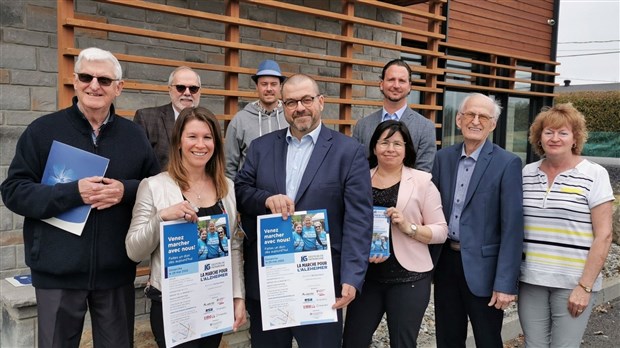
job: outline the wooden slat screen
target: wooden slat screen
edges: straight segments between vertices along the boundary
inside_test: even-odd
[[[382,103],[380,99],[370,99],[352,92],[357,88],[378,88],[378,79],[372,80],[361,78],[360,72],[382,68],[388,59],[379,56],[376,60],[357,58],[355,53],[365,49],[390,50],[398,55],[404,53],[420,55],[426,58],[427,64],[413,65],[412,69],[423,77],[415,80],[412,89],[422,92],[423,98],[421,104],[411,104],[434,122],[437,111],[443,109],[436,103],[438,94],[443,92],[437,81],[445,73],[436,62],[444,56],[438,43],[446,38],[440,33],[441,23],[446,20],[441,14],[440,7],[447,0],[432,0],[427,3],[428,11],[368,0],[342,0],[342,13],[304,6],[290,4],[284,1],[234,0],[224,1],[225,11],[221,14],[201,11],[144,1],[110,0],[99,0],[99,2],[113,5],[223,24],[225,30],[224,39],[142,28],[143,23],[111,24],[104,18],[94,18],[74,12],[74,0],[58,0],[59,107],[67,107],[73,94],[73,89],[71,84],[74,58],[81,50],[76,47],[75,30],[96,31],[212,47],[223,50],[225,58],[223,64],[212,64],[113,52],[120,61],[173,68],[184,64],[194,69],[224,73],[224,82],[220,88],[202,88],[201,93],[205,96],[223,97],[224,101],[224,113],[216,116],[223,121],[230,120],[238,110],[240,99],[256,99],[255,90],[240,90],[238,84],[239,75],[250,75],[255,73],[255,67],[244,67],[239,64],[244,53],[263,53],[309,60],[318,60],[340,65],[340,77],[316,75],[312,76],[319,82],[338,85],[339,95],[326,95],[326,102],[339,106],[339,119],[323,119],[326,124],[336,125],[340,131],[349,134],[355,122],[352,113],[353,107],[381,107]],[[320,53],[289,48],[274,47],[269,41],[246,43],[239,32],[248,28],[333,42],[341,46],[340,55]],[[316,30],[249,19],[241,16],[243,6],[300,14],[340,22],[341,33]],[[412,16],[419,16],[430,22],[438,23],[424,30],[403,27],[399,25],[355,16],[355,9],[360,6],[373,7],[378,11],[393,11]],[[405,33],[424,37],[428,44],[426,48],[403,47],[395,42],[383,42],[356,36],[356,29],[369,28],[393,32],[397,35]],[[125,89],[152,92],[166,92],[168,86],[141,81],[125,80]],[[123,116],[133,116],[134,110],[121,110],[117,112]],[[290,75],[295,72],[283,70],[283,74]]]

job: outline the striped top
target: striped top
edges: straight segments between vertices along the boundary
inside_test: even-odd
[[[526,165],[523,169],[523,202],[525,227],[524,240],[524,258],[522,262],[520,280],[530,284],[560,288],[571,289],[576,286],[582,274],[588,253],[593,240],[593,235],[590,210],[602,203],[614,200],[613,192],[607,171],[601,166],[584,159],[576,167],[558,174],[550,186],[546,174],[539,168],[542,160]],[[601,290],[602,280],[600,273],[593,286],[594,291]]]

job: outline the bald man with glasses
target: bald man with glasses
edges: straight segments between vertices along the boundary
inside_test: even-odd
[[[147,137],[156,155],[162,170],[165,171],[168,163],[168,153],[171,133],[176,119],[181,111],[187,107],[198,107],[200,100],[200,94],[201,82],[200,77],[195,71],[186,66],[182,66],[175,69],[170,75],[168,81],[168,87],[171,103],[162,106],[146,108],[137,110],[133,120],[145,129]]]

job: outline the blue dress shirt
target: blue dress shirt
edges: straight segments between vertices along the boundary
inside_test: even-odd
[[[449,229],[448,238],[455,241],[460,241],[460,236],[459,225],[461,213],[464,207],[464,203],[469,185],[476,163],[481,151],[482,146],[480,146],[469,156],[466,155],[465,150],[465,146],[463,143],[462,153],[459,160],[454,197],[454,199],[448,225]]]
[[[287,149],[286,170],[286,195],[294,201],[296,197],[299,186],[307,165],[321,130],[321,122],[313,131],[301,137],[301,141],[292,135],[290,131],[290,126],[287,130],[286,141],[288,145]]]

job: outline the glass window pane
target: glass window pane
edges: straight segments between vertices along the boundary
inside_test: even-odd
[[[530,100],[527,98],[509,97],[508,102],[508,106],[506,112],[506,150],[514,153],[520,157],[524,166],[526,162],[528,138]]]
[[[459,106],[462,101],[467,95],[469,93],[452,91],[445,91],[444,96],[444,104],[442,114],[442,147],[446,147],[461,142],[463,140],[461,131],[456,127],[456,115]]]

